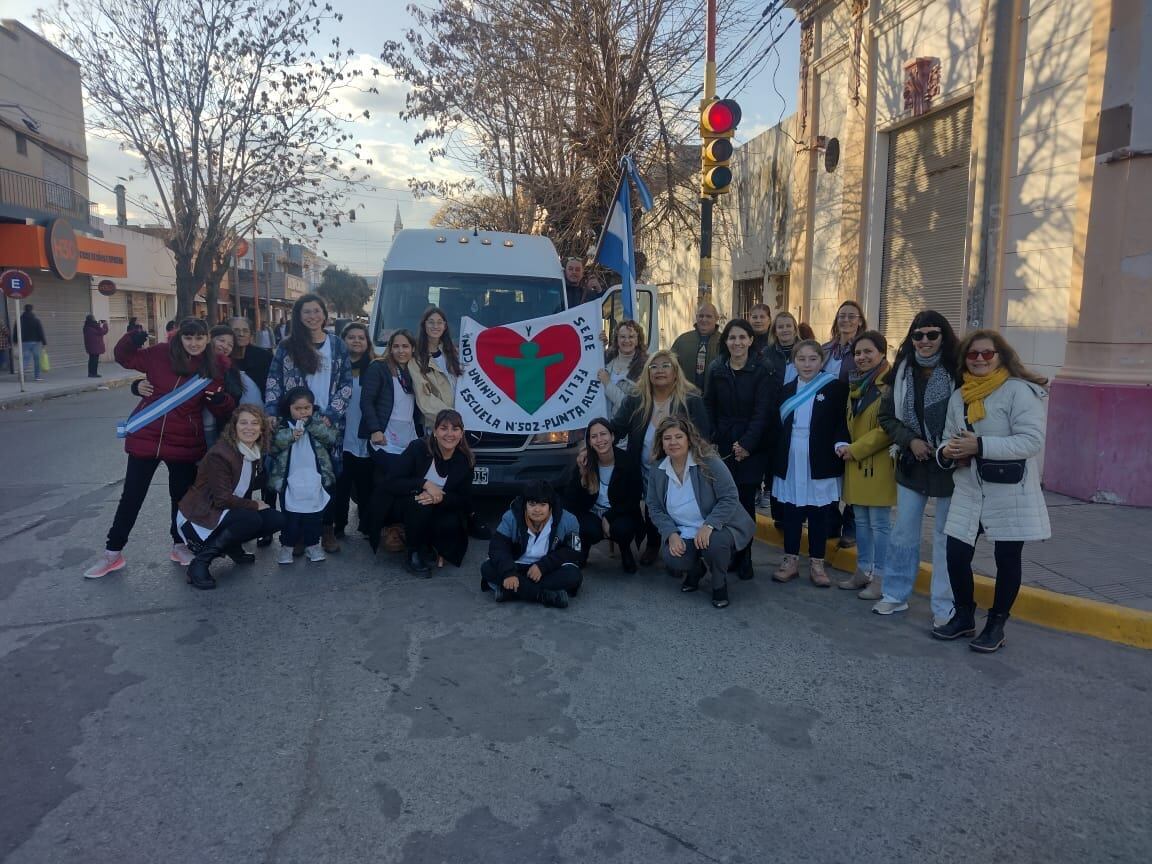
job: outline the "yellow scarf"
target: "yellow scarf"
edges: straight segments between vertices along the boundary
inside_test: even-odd
[[[967,420],[970,425],[986,417],[984,400],[1002,385],[1010,377],[1007,368],[1001,367],[986,376],[975,376],[967,372],[963,372],[963,384],[961,388],[962,397],[967,406]]]

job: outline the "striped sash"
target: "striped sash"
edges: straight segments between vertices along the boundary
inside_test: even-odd
[[[122,438],[143,428],[196,396],[212,383],[212,379],[196,376],[178,387],[165,396],[152,403],[142,410],[138,410],[125,421],[117,424],[117,437]]]
[[[781,422],[785,422],[798,408],[814,398],[820,389],[831,381],[836,380],[836,377],[827,372],[822,371],[811,381],[805,385],[798,384],[797,392],[783,403],[780,409]]]

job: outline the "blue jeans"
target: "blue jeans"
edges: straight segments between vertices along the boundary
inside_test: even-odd
[[[22,343],[23,351],[23,363],[26,377],[31,372],[34,379],[40,379],[42,372],[41,367],[43,343],[26,341]]]
[[[889,538],[883,585],[884,601],[905,602],[913,590],[920,560],[920,542],[922,521],[928,497],[898,484],[896,523]],[[931,606],[934,617],[947,619],[953,612],[953,597],[948,575],[945,528],[951,497],[934,499],[936,503],[932,553]]]
[[[881,576],[884,572],[890,532],[890,508],[886,506],[870,506],[854,505],[858,569],[863,572]]]

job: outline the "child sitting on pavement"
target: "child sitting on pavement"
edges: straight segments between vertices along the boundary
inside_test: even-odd
[[[489,557],[481,566],[481,591],[493,591],[496,603],[516,598],[558,608],[567,608],[570,597],[578,592],[582,579],[580,568],[581,547],[578,519],[560,506],[559,497],[549,482],[533,481],[526,484],[521,495],[513,501],[490,540]]]

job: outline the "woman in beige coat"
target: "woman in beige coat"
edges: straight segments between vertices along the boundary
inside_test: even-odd
[[[433,429],[436,416],[443,410],[454,410],[456,380],[463,374],[457,351],[451,337],[446,317],[439,307],[430,307],[421,318],[418,329],[416,350],[408,366],[414,385],[414,393],[418,407],[423,415],[425,429]]]
[[[1026,369],[1016,353],[996,330],[977,330],[960,342],[960,357],[965,365],[963,385],[950,397],[943,444],[937,450],[937,461],[944,467],[954,464],[954,492],[946,523],[948,572],[955,600],[955,614],[947,624],[933,628],[933,637],[949,640],[975,634],[975,605],[971,564],[978,535],[983,532],[995,544],[996,578],[994,601],[982,633],[970,642],[971,649],[991,654],[1004,644],[1004,626],[1021,585],[1023,542],[1050,538],[1051,530],[1040,481],[1040,458],[1045,442],[1047,381]]]

